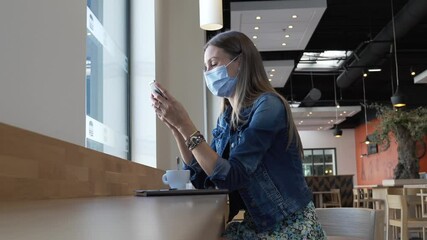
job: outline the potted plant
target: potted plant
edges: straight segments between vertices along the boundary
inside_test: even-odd
[[[423,139],[427,132],[427,108],[423,107],[419,107],[414,109],[396,109],[380,105],[373,105],[377,112],[377,116],[379,120],[379,124],[373,134],[374,136],[374,141],[381,146],[384,151],[390,147],[390,135],[393,135],[397,143],[398,162],[394,170],[394,179],[400,179],[419,178],[419,156],[417,156],[417,145],[425,146]]]

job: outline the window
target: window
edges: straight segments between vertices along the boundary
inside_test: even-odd
[[[304,149],[304,153],[303,166],[304,176],[314,176],[333,175],[337,175],[336,168],[336,150],[333,148],[329,148],[327,149]]]
[[[130,130],[129,117],[129,29],[129,0],[87,0],[87,30],[86,79],[86,147],[109,154],[126,159],[130,159],[129,134]]]

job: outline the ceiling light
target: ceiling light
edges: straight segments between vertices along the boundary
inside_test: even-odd
[[[410,70],[410,72],[411,76],[415,76],[416,74],[416,73],[411,65]]]
[[[218,30],[222,28],[223,26],[223,15],[222,0],[199,0],[199,14],[200,28],[204,30],[211,31]]]
[[[372,68],[367,70],[369,71],[367,72],[379,72],[383,69],[377,68]]]
[[[405,99],[404,95],[401,92],[399,88],[397,88],[396,92],[394,94],[391,98],[392,105],[396,108],[400,108],[406,106]]]
[[[282,46],[286,46],[287,44],[286,43],[282,43]]]
[[[272,77],[275,75],[271,74],[268,76]]]
[[[292,18],[295,19],[297,18],[297,15],[292,15]]]
[[[256,39],[257,39],[257,36],[255,35],[251,38]]]
[[[370,142],[368,136],[368,128],[367,123],[368,125],[367,118],[367,110],[366,97],[365,82],[365,78],[362,79],[363,88],[363,92],[364,108],[365,125],[365,131],[366,137],[365,144],[369,144]]]
[[[364,142],[366,145],[370,144],[370,141],[368,136],[367,135]]]
[[[336,125],[334,129],[334,136],[337,138],[342,137],[343,131]]]
[[[285,38],[289,38],[290,36],[291,35],[287,34],[286,33]]]
[[[333,76],[334,98],[336,106],[335,111],[336,115],[335,122],[336,125],[335,126],[334,134],[337,138],[342,136],[342,130],[340,129],[339,128],[337,124],[338,120],[338,111],[339,105],[337,101],[336,84],[336,77],[335,75]]]
[[[274,68],[270,71],[275,72],[276,70]]]
[[[364,78],[368,76],[369,75],[365,72],[363,72],[363,76]]]
[[[404,101],[404,96],[400,90],[399,87],[399,80],[398,67],[397,54],[396,39],[395,24],[394,17],[394,13],[393,2],[391,2],[392,22],[393,38],[394,56],[395,64],[396,84],[396,91],[391,98],[392,105],[396,108],[398,108],[406,106],[406,104]]]
[[[261,16],[257,16],[256,19],[259,20],[261,19]]]
[[[253,28],[255,29],[253,30],[259,30],[259,27],[257,26]]]
[[[289,25],[288,28],[291,29],[293,28],[293,25]]]
[[[269,78],[268,80],[271,82],[273,80]]]

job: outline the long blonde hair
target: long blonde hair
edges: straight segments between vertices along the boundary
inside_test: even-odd
[[[288,142],[287,149],[295,138],[301,154],[303,154],[302,144],[296,127],[292,117],[292,113],[289,104],[286,99],[282,96],[271,86],[264,68],[261,56],[251,40],[247,36],[240,32],[234,31],[226,31],[215,36],[206,43],[204,50],[211,45],[223,49],[229,56],[231,60],[239,55],[240,68],[234,98],[236,98],[236,104],[233,109],[231,116],[231,126],[235,128],[240,124],[244,124],[247,120],[242,118],[239,113],[244,108],[252,105],[257,98],[262,94],[268,92],[276,94],[282,101],[286,109],[287,115]],[[226,107],[230,105],[228,99],[224,98],[222,106],[222,111],[224,111]]]

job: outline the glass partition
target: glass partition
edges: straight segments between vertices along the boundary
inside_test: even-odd
[[[87,0],[87,38],[86,42],[87,46],[86,63],[86,147],[109,154],[126,159],[130,159],[129,128],[129,64],[128,60],[129,56],[129,0]]]

